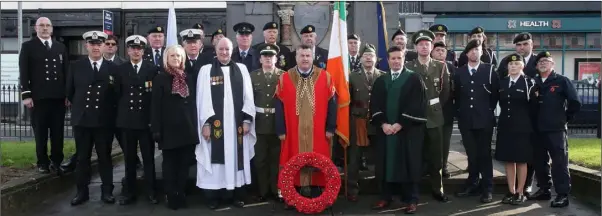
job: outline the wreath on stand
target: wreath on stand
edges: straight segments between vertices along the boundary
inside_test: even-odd
[[[307,214],[315,214],[323,212],[324,210],[333,205],[337,198],[341,187],[341,179],[337,169],[330,159],[323,155],[312,152],[305,152],[297,155],[289,160],[281,170],[279,173],[279,180],[278,187],[281,191],[281,195],[287,204],[296,208],[299,212]],[[310,166],[319,169],[324,175],[326,184],[324,190],[320,196],[315,198],[307,198],[298,193],[295,187],[295,176],[306,166]]]

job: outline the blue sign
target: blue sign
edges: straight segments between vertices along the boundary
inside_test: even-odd
[[[599,33],[601,30],[601,18],[600,16],[546,17],[497,17],[493,18],[477,17],[439,16],[435,18],[435,24],[445,24],[448,28],[449,32],[463,32],[468,33],[475,27],[480,26],[484,28],[486,33],[489,32],[520,32],[524,31],[531,32],[595,32]]]
[[[113,29],[113,12],[107,10],[103,10],[103,29],[104,33],[109,34],[107,35],[112,35],[114,30]]]

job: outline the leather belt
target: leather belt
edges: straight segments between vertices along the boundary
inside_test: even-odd
[[[366,103],[362,101],[353,101],[353,107],[358,108],[369,108],[369,104]]]
[[[261,113],[275,113],[275,108],[268,108],[256,107],[256,112]]]

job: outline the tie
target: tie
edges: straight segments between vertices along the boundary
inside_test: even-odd
[[[351,57],[351,64],[353,65],[355,62],[355,57]]]
[[[48,41],[44,41],[44,44],[47,50],[50,50],[50,46]]]
[[[392,80],[395,80],[399,77],[400,73],[396,72],[398,73],[392,73]]]
[[[471,69],[470,74],[471,76],[475,74],[473,73],[476,73],[476,69]]]
[[[137,75],[139,70],[138,69],[138,65],[134,65],[134,69],[136,72]]]
[[[369,84],[372,84],[372,80],[373,76],[372,78],[372,72],[367,72],[367,80]]]
[[[93,62],[93,68],[94,72],[98,73],[99,71],[97,66],[97,62]]]
[[[191,66],[194,66],[195,65],[197,60],[195,58],[194,60],[190,59],[189,62],[190,60]]]
[[[240,55],[241,59],[245,59],[246,58],[246,54],[247,54],[244,50],[243,53],[242,51]]]
[[[267,79],[271,79],[272,75],[272,73],[270,72],[265,72],[266,77]]]
[[[510,87],[513,87],[515,85],[515,81],[511,81],[510,83]]]
[[[156,65],[158,66],[161,60],[161,56],[160,51],[161,50],[157,49],[155,51],[155,60],[154,58],[155,62],[155,66]]]

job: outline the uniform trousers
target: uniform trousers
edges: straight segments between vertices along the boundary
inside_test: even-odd
[[[148,195],[154,195],[156,182],[154,159],[155,145],[152,139],[151,133],[149,129],[121,129],[124,143],[125,167],[125,174],[126,180],[123,188],[123,192],[130,195],[136,195],[136,173],[138,161],[137,162],[138,154],[138,144],[140,147],[140,152],[143,158],[145,186]]]
[[[386,182],[385,181],[381,182],[381,186],[382,184],[381,191],[381,200],[391,201],[394,193],[398,193],[401,192],[400,200],[407,204],[416,204],[419,199],[419,184],[414,182],[406,182],[402,183],[392,182]]]
[[[442,154],[442,168],[443,170],[447,170],[447,165],[450,148],[452,132],[453,132],[453,123],[451,124],[447,124],[443,125],[442,130],[442,143],[443,147]]]
[[[36,146],[37,166],[48,166],[51,162],[57,165],[60,165],[64,157],[63,152],[64,130],[64,125],[66,108],[64,99],[42,99],[33,101],[34,105],[32,109],[32,115],[31,122],[35,138]],[[50,134],[51,155],[49,160],[48,153],[48,140]]]
[[[466,128],[460,128],[460,133],[461,131],[463,145],[467,154],[469,175],[466,184],[469,185],[477,185],[479,182],[479,174],[482,178],[480,182],[483,192],[492,192],[493,186],[493,168],[491,150],[491,146],[493,127],[489,127],[487,128],[474,129]]]
[[[442,144],[442,127],[437,127],[435,128],[426,128],[424,135],[424,140],[423,157],[428,165],[427,172],[428,170],[431,187],[432,192],[439,192],[443,193],[442,175],[441,170],[442,169],[441,162],[443,149]]]
[[[571,188],[571,180],[568,166],[569,162],[568,153],[568,144],[566,131],[557,131],[553,132],[539,132],[538,135],[539,142],[536,143],[534,148],[535,156],[534,165],[539,187],[543,189],[551,189],[551,179],[557,194],[562,194],[569,195]],[[550,174],[550,164],[548,164],[550,157],[552,161],[551,170],[551,177]]]
[[[281,142],[276,134],[257,134],[257,141],[254,148],[255,148],[254,164],[256,169],[257,179],[257,183],[259,191],[259,195],[262,196],[272,195],[276,198],[278,194],[277,181],[278,183],[279,162],[281,146]]]
[[[163,178],[165,182],[165,190],[166,194],[171,195],[184,194],[187,180],[189,175],[189,166],[187,157],[184,156],[189,155],[190,151],[195,152],[195,145],[188,145],[186,146],[180,147],[172,149],[163,149],[163,163],[162,161]]]
[[[99,166],[99,171],[102,183],[103,190],[108,190],[112,191],[113,187],[113,178],[111,154],[112,148],[113,132],[113,128],[88,127],[74,126],[73,129],[77,152],[78,152],[77,159],[78,162],[76,168],[76,178],[78,191],[87,192],[90,179],[90,160],[93,148],[95,148],[97,154]]]
[[[370,157],[374,154],[370,151],[373,150],[373,145],[367,146],[358,146],[356,142],[352,142],[347,148],[348,160],[348,183],[349,195],[358,195],[360,188],[358,183],[360,178],[359,172],[360,170],[362,153],[366,154]],[[375,139],[373,135],[369,135],[368,138],[371,142]],[[352,134],[352,140],[355,140],[354,132]]]

